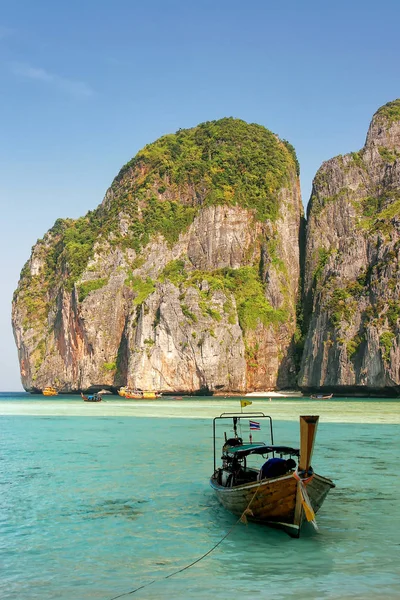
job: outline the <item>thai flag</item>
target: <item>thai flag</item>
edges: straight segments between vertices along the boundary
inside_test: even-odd
[[[260,423],[258,422],[253,421],[249,421],[250,430],[260,430]]]

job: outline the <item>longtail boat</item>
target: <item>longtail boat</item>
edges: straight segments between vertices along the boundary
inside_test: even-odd
[[[246,519],[284,530],[292,537],[298,538],[303,525],[308,521],[317,529],[315,514],[320,508],[328,493],[335,485],[331,480],[314,472],[311,461],[319,416],[300,416],[300,449],[287,446],[274,445],[272,417],[259,413],[225,413],[213,419],[214,461],[214,472],[210,480],[210,484],[221,504],[232,513]],[[222,466],[216,466],[216,426],[220,419],[225,426],[229,421],[233,423],[234,436],[230,438],[224,433],[225,438],[222,449]],[[252,441],[256,431],[261,431],[261,423],[268,425],[269,443]],[[249,428],[249,443],[244,443],[240,433]],[[261,459],[268,459],[263,466],[257,465]]]
[[[143,397],[143,392],[139,390],[126,390],[125,395],[124,397],[127,399],[142,399]]]
[[[87,402],[101,402],[102,400],[102,398],[100,394],[99,393],[95,393],[91,395],[84,395],[81,391],[81,396],[84,401]]]
[[[58,393],[56,389],[52,386],[48,386],[43,389],[42,394],[45,396],[54,396],[58,395]]]
[[[146,399],[155,399],[161,397],[162,395],[160,392],[156,391],[145,391],[147,390],[143,391],[143,398]]]
[[[333,394],[325,394],[327,395],[321,394],[313,394],[309,397],[312,399],[331,399],[333,396]]]
[[[151,391],[133,390],[126,388],[124,393],[124,397],[127,399],[155,399],[161,397],[161,393],[160,393],[156,391]]]
[[[132,389],[127,387],[122,387],[118,390],[118,394],[122,397],[126,398],[127,399],[141,399],[143,398],[143,394],[141,390]]]

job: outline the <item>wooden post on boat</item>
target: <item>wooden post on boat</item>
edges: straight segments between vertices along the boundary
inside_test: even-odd
[[[310,468],[318,422],[319,420],[319,416],[300,416],[300,453],[298,469],[300,471],[306,471]],[[300,481],[297,486],[296,500],[294,520],[294,524],[298,527],[298,538],[300,535],[300,529],[303,518],[303,509],[301,487]]]
[[[319,416],[300,416],[300,447],[299,470],[308,470],[311,465],[311,460],[313,451],[316,432],[319,419]]]

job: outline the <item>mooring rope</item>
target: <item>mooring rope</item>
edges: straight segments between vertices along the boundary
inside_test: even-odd
[[[237,525],[241,522],[247,524],[247,519],[246,515],[251,513],[250,507],[258,492],[261,486],[259,484],[256,490],[251,499],[248,505],[239,518],[225,535],[208,551],[200,557],[184,567],[166,576],[155,579],[134,589],[127,592],[122,593],[109,599],[110,600],[116,600],[123,597],[130,595],[161,580],[170,578],[190,568],[202,560],[214,551],[232,532]]]
[[[311,523],[315,530],[318,531],[318,526],[316,520],[315,513],[310,500],[306,487],[314,478],[314,472],[311,466],[307,471],[303,470],[299,471],[298,466],[293,473],[294,478],[297,480],[300,492],[300,497],[303,508],[307,521]]]

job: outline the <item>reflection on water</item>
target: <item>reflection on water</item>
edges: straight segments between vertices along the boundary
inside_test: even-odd
[[[90,506],[82,506],[81,508],[77,508],[76,514],[81,516],[85,519],[94,519],[110,517],[120,517],[124,519],[133,520],[137,519],[143,512],[139,505],[147,502],[147,500],[140,500],[136,501],[127,499],[124,500],[116,499],[114,500],[109,500]]]
[[[150,418],[143,415],[152,406],[132,407],[130,416],[91,418],[55,416],[35,417],[26,414],[3,416],[0,443],[0,483],[10,482],[0,487],[0,547],[2,570],[0,589],[1,600],[18,599],[105,600],[157,579],[156,583],[142,589],[134,597],[150,599],[203,599],[304,598],[398,598],[400,551],[397,524],[400,520],[398,465],[400,461],[398,403],[373,401],[342,403],[335,423],[333,407],[323,407],[313,462],[317,471],[333,479],[336,484],[317,516],[319,530],[294,541],[283,533],[253,523],[234,525],[238,521],[218,504],[207,482],[213,467],[211,421],[201,415],[220,413],[221,400],[192,400],[168,404],[169,418]],[[310,401],[275,401],[268,403],[269,412],[285,415],[275,421],[275,441],[289,446],[299,440],[298,414],[305,413]],[[192,567],[172,577],[164,578],[206,554],[233,528],[229,536],[212,553]],[[76,400],[63,401],[64,406],[81,406]],[[195,412],[195,418],[183,418],[187,411]],[[141,418],[132,418],[140,407]],[[312,413],[321,412],[314,402]],[[0,405],[14,402],[2,399]],[[53,402],[44,403],[53,410]],[[384,416],[384,425],[376,416]]]

